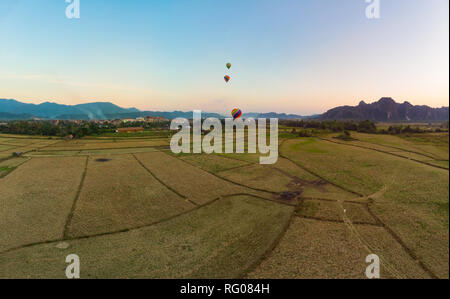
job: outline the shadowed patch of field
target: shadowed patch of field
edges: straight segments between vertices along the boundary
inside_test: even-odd
[[[114,156],[102,156],[90,158],[86,175],[67,234],[68,237],[74,237],[98,234],[110,232],[147,225],[181,213],[196,207],[194,205],[167,188],[150,175],[131,155],[116,155]]]
[[[82,263],[82,277],[87,278],[233,278],[242,276],[246,270],[258,261],[273,245],[288,223],[294,208],[246,196],[237,196],[222,199],[192,212],[152,226],[127,232],[69,241],[69,249],[57,249],[58,242],[19,249],[8,253],[0,254],[0,278],[28,277],[35,278],[65,278],[65,259],[68,254],[75,252],[80,256]]]
[[[64,227],[79,185],[85,165],[86,158],[78,157],[68,158],[36,158],[24,164],[4,178],[0,180],[1,200],[0,219],[0,251],[26,244],[61,238],[63,233]]]

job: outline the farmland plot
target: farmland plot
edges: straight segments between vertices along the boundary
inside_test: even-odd
[[[36,158],[29,161],[5,177],[0,180],[1,197],[0,222],[0,251],[27,244],[61,238],[69,214],[84,170],[86,158],[78,157],[71,157],[67,158]]]
[[[110,232],[147,225],[192,209],[194,205],[167,188],[150,175],[131,155],[116,155],[112,156],[96,156],[89,159],[87,171],[68,232],[68,237],[76,237]]]

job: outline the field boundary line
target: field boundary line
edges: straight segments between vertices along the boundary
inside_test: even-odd
[[[147,224],[129,228],[126,228],[114,231],[82,236],[72,237],[65,237],[57,239],[37,242],[32,243],[19,246],[2,251],[0,255],[25,248],[46,244],[67,241],[73,241],[93,238],[122,233],[139,230],[145,228],[149,227],[172,220],[178,217],[188,214],[197,210],[208,206],[214,203],[223,198],[224,197],[218,197],[202,205],[198,205],[191,209],[183,212],[179,214]]]
[[[90,148],[82,149],[78,148],[68,149],[55,149],[45,150],[41,152],[52,151],[56,151],[60,152],[69,151],[88,151],[93,150],[91,151],[98,150],[117,150],[128,149],[147,148],[153,148],[158,149],[163,146],[138,146],[134,147],[124,147],[104,148]],[[50,147],[50,145],[42,147],[43,148]]]
[[[345,222],[342,220],[332,219],[328,219],[319,217],[309,216],[298,214],[296,211],[295,216],[296,217],[304,219],[319,221],[325,222],[338,223],[344,224]]]
[[[427,266],[425,264],[404,242],[389,226],[385,223],[371,210],[370,206],[371,202],[367,206],[368,210],[370,214],[376,221],[380,223],[385,230],[395,239],[412,259],[418,263],[423,270],[433,278],[435,279],[439,279],[439,277]]]
[[[169,186],[160,179],[149,169],[139,160],[135,154],[131,154],[140,165],[141,166],[155,179],[161,184],[169,190],[184,199],[185,199],[196,206],[198,206],[200,205],[196,203],[188,198],[184,195],[180,193],[173,188]]]
[[[346,146],[351,146],[355,147],[374,151],[382,153],[389,155],[407,160],[412,161],[426,165],[432,167],[442,169],[448,171],[450,171],[450,169],[437,165],[432,164],[427,162],[418,160],[411,158],[406,157],[393,153],[381,150],[354,144],[348,144],[342,143],[328,139],[320,137],[317,137],[318,139],[332,143],[333,143]],[[432,159],[435,160],[437,159]]]
[[[425,157],[430,158],[434,160],[438,160],[438,157],[436,156],[430,156],[434,154],[425,151],[422,153],[405,149],[393,146],[388,145],[384,145],[371,142],[367,141],[358,140],[359,142],[369,144],[381,146],[383,147],[395,149],[401,151],[415,154],[420,155]],[[444,160],[447,161],[449,160]],[[424,154],[425,153],[427,154]]]
[[[80,196],[83,187],[87,172],[88,167],[89,157],[86,157],[85,165],[81,178],[79,186],[77,190],[76,195],[73,201],[72,206],[66,221],[63,232],[63,237],[64,239],[67,235],[69,230],[70,223],[71,224],[74,213],[76,208],[76,204]]]
[[[260,189],[247,186],[243,184],[238,183],[222,177],[204,169],[196,165],[190,163],[178,157],[168,154],[163,151],[159,151],[169,156],[179,160],[191,166],[199,169],[214,176],[219,179],[230,183],[236,185],[256,191],[268,193],[275,195],[279,195],[281,193],[277,193],[277,192]]]
[[[299,167],[312,174],[323,180],[329,184],[334,186],[340,189],[358,196],[359,197],[365,197],[364,195],[357,192],[349,189],[345,187],[339,185],[321,176],[305,167],[296,162],[280,153],[280,157],[286,159],[295,164]]]
[[[256,164],[252,164],[248,163],[250,164],[238,166],[223,170],[217,171],[217,173],[220,173],[233,170],[244,168],[249,167],[254,165]]]
[[[344,223],[350,232],[361,244],[366,250],[369,254],[372,254],[377,251],[373,249],[371,245],[365,240],[354,226],[350,219],[344,213],[343,217],[344,221]],[[396,268],[386,261],[379,253],[378,255],[380,258],[380,262],[382,262],[385,268],[396,278],[404,279],[405,278],[403,274],[399,272]],[[344,208],[342,204],[342,202],[340,202],[342,210]]]
[[[295,213],[296,213],[295,209],[294,209],[291,214],[289,220],[288,220],[279,234],[274,240],[272,243],[261,256],[259,259],[258,259],[253,263],[246,269],[245,268],[239,276],[238,274],[238,279],[242,279],[246,278],[248,274],[249,274],[255,270],[267,259],[271,256],[273,252],[279,245],[281,241],[286,234],[292,223],[295,218]]]
[[[248,196],[263,200],[272,202],[283,205],[294,207],[295,207],[299,204],[294,203],[284,202],[280,200],[266,198],[261,196],[249,193],[233,193],[235,194],[224,195],[221,197],[225,198],[237,196]]]
[[[302,169],[319,178],[323,180],[329,184],[341,189],[342,190],[346,191],[358,196],[359,197],[365,197],[364,195],[359,193],[359,192],[354,191],[347,188],[339,185],[325,178],[302,165],[288,157],[282,154],[282,147],[286,141],[291,140],[296,140],[294,139],[286,139],[281,142],[281,143],[279,147],[279,157],[283,158],[288,160]]]
[[[12,167],[11,170],[2,176],[1,174],[0,176],[0,180],[8,176],[9,175],[19,167],[26,163],[32,159],[31,157],[27,157],[25,161],[16,166]],[[0,160],[0,162],[3,162],[13,158],[15,157],[12,157],[4,160]]]
[[[340,201],[337,199],[327,199],[323,198],[307,197],[300,197],[301,199],[306,201],[310,201],[314,200],[319,201],[336,202]]]

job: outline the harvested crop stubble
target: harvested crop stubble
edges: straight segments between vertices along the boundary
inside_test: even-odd
[[[298,215],[308,217],[332,221],[343,221],[343,212],[338,203],[333,201],[311,200],[304,200],[297,212]]]
[[[65,259],[68,254],[75,252],[82,258],[81,278],[238,278],[253,264],[257,262],[274,243],[287,224],[293,211],[292,207],[245,196],[237,196],[221,199],[209,205],[159,224],[126,232],[68,241],[69,248],[64,250],[56,247],[58,242],[27,247],[0,255],[0,278],[65,278]]]
[[[153,177],[130,155],[115,155],[113,156],[98,156],[90,158],[86,175],[81,192],[76,204],[76,208],[68,232],[68,236],[73,237],[112,232],[128,228],[132,228],[150,224],[181,213],[196,207],[194,205],[170,190],[160,183]]]
[[[179,159],[162,152],[156,152],[154,153],[139,153],[135,155],[142,164],[148,169],[159,179],[165,184],[198,204],[203,204],[211,201],[221,196],[236,194],[252,194],[264,197],[273,196],[264,192],[255,191],[245,187],[239,186],[223,180],[205,171]]]
[[[409,254],[405,250],[383,227],[379,227],[364,225],[355,225],[355,227],[364,241],[374,253],[378,255],[381,259],[380,263],[385,265],[384,271],[380,273],[381,278],[407,278],[411,279],[426,278],[431,278]]]
[[[448,159],[449,148],[448,147],[448,133],[440,135],[438,134],[418,134],[423,138],[415,138],[413,137],[409,138],[405,136],[404,137],[388,135],[377,135],[371,134],[355,133],[354,136],[367,144],[377,144],[390,147],[393,147],[407,151],[411,151],[434,157],[438,159]]]
[[[36,242],[61,238],[67,217],[69,213],[81,179],[85,164],[85,158],[79,157],[59,158],[35,158],[22,165],[6,177],[0,180],[1,197],[0,222],[0,251],[17,246]]]
[[[360,243],[350,232],[344,223],[336,223],[313,220],[296,217],[291,224],[289,228],[277,247],[268,258],[263,261],[257,268],[248,275],[248,278],[254,279],[267,278],[283,279],[304,278],[365,278],[365,270],[367,266],[365,262],[365,257],[369,254]]]
[[[358,196],[354,194],[332,185],[325,182],[324,184],[310,185],[304,187],[303,190],[302,197],[313,198],[323,199],[338,200],[357,200]]]
[[[60,143],[54,146],[50,146],[42,150],[58,151],[59,150],[85,150],[108,149],[131,148],[137,148],[157,146],[162,146],[170,144],[167,140],[153,140],[151,141],[146,141],[124,142],[111,142],[89,143],[72,143],[72,141],[68,141],[65,143]]]
[[[342,204],[346,210],[346,214],[347,216],[352,222],[356,223],[360,223],[377,224],[377,222],[375,218],[371,215],[370,214],[365,206],[361,204],[355,203],[346,202]]]
[[[309,146],[295,140],[289,140],[283,143],[282,152],[293,160],[311,169],[320,175],[337,184],[356,191],[374,198],[374,203],[369,205],[373,213],[385,223],[426,266],[439,277],[448,277],[448,250],[449,230],[448,232],[449,175],[448,171],[390,155],[369,150],[321,141],[315,141],[313,146],[321,152],[310,153],[304,148]]]
[[[141,148],[138,147],[134,148],[124,148],[96,150],[86,150],[80,151],[80,155],[98,155],[109,154],[113,155],[120,154],[127,154],[145,152],[153,152],[158,150],[156,149],[151,147],[147,147]]]
[[[282,158],[278,158],[277,162],[275,164],[271,165],[272,167],[287,173],[290,175],[300,178],[302,180],[310,181],[314,181],[318,179],[319,178],[301,168],[294,163],[286,159]]]
[[[289,190],[288,184],[293,180],[285,175],[273,169],[259,165],[251,165],[246,167],[240,168],[237,170],[232,170],[220,172],[218,175],[234,182],[248,186],[253,188],[275,192],[281,192]]]
[[[209,172],[217,173],[223,171],[230,169],[247,165],[249,165],[249,163],[242,161],[227,158],[223,156],[216,155],[210,154],[212,155],[204,154],[195,154],[193,155],[184,155],[180,157],[180,158],[205,170]]]

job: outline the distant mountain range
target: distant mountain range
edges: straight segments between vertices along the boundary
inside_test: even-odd
[[[169,112],[147,111],[141,111],[135,108],[123,108],[108,102],[99,102],[76,105],[65,105],[47,102],[38,105],[24,103],[14,100],[0,99],[0,120],[21,120],[37,118],[42,119],[57,119],[61,120],[76,119],[86,120],[93,119],[114,119],[133,118],[149,116],[161,116],[167,119],[172,119],[180,117],[187,118],[192,118],[192,112],[173,111]],[[294,119],[342,120],[366,120],[390,122],[423,122],[446,121],[449,119],[449,107],[435,108],[431,108],[427,106],[414,106],[407,102],[402,104],[396,103],[392,98],[383,98],[376,102],[371,104],[367,104],[363,101],[357,106],[345,106],[334,108],[321,115],[303,116],[294,114],[276,113],[244,113],[244,117],[265,118]],[[224,116],[217,113],[202,113],[202,117],[209,117],[224,118]]]
[[[122,108],[114,104],[107,102],[100,102],[76,105],[72,106],[46,102],[38,105],[34,104],[27,104],[14,100],[0,99],[0,120],[20,120],[37,118],[44,119],[57,119],[61,120],[76,119],[86,120],[93,119],[114,119],[133,118],[149,116],[160,116],[169,119],[174,119],[179,117],[186,118],[192,118],[192,111],[188,112],[176,111],[169,112],[149,111],[141,111],[135,108]],[[263,113],[246,113],[245,117],[252,117],[290,119],[308,118],[309,117],[291,114]],[[209,117],[224,118],[223,115],[216,113],[202,113],[202,117]]]
[[[21,115],[25,118],[26,114],[36,118],[53,119],[63,119],[74,116],[82,116],[83,119],[105,119],[107,114],[115,114],[139,112],[139,110],[135,108],[128,108],[130,109],[123,108],[108,102],[99,102],[75,105],[73,106],[47,102],[37,105],[24,103],[14,100],[0,99],[0,113],[5,113]]]
[[[391,98],[385,97],[374,103],[368,104],[363,101],[360,102],[358,106],[343,106],[331,109],[319,117],[320,119],[333,120],[369,120],[381,122],[426,122],[449,121],[449,107],[433,108],[426,106],[415,106],[407,102],[401,103],[397,103]]]

